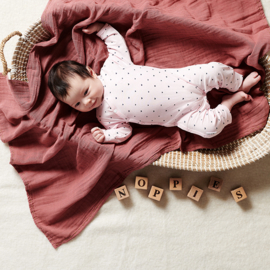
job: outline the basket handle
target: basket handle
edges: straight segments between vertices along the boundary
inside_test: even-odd
[[[14,31],[3,40],[2,41],[0,47],[0,58],[2,62],[3,68],[3,74],[4,76],[8,74],[7,73],[11,71],[11,69],[8,69],[7,63],[5,59],[3,51],[4,49],[5,43],[12,37],[16,35],[22,36],[22,34],[18,31]]]

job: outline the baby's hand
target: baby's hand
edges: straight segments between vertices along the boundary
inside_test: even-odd
[[[99,127],[94,127],[96,128],[91,129],[91,132],[95,140],[100,143],[103,143],[105,139],[105,136],[103,132]]]
[[[91,24],[86,28],[82,29],[83,32],[87,34],[92,34],[92,33],[100,31],[101,29],[104,25],[104,23],[96,22]]]

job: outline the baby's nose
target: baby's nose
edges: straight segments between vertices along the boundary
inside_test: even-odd
[[[91,103],[91,99],[89,98],[85,98],[84,101],[84,105],[89,105],[87,104]]]

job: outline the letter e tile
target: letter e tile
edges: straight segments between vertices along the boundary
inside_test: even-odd
[[[215,191],[220,192],[223,182],[223,180],[213,176],[211,176],[209,183],[208,188]]]

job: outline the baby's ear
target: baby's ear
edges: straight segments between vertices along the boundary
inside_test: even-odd
[[[88,66],[86,66],[86,67],[89,72],[91,76],[91,77],[96,78],[97,76],[93,69],[92,69]]]

